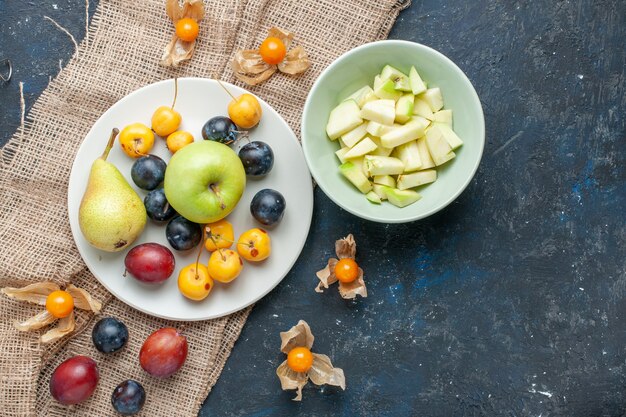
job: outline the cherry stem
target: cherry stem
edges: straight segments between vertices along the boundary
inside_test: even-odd
[[[134,138],[132,144],[133,142],[133,151],[137,154],[141,156],[148,156],[148,154],[141,152],[137,149],[138,144],[141,143],[142,140],[137,138]]]
[[[225,90],[227,94],[231,96],[232,99],[236,101],[237,100],[231,92],[224,86],[220,80],[216,80],[221,87]]]
[[[175,90],[175,92],[173,102],[171,108],[174,109],[176,103],[178,91],[178,85],[177,78],[174,78]]]
[[[111,149],[112,149],[115,139],[120,131],[116,128],[113,128],[109,139],[106,147],[101,157],[104,160],[106,160]]]
[[[202,253],[203,248],[205,244],[206,238],[206,227],[203,227],[202,244],[200,245],[196,260],[195,267],[195,274],[194,278],[197,279],[199,278],[198,270],[199,260]]]
[[[242,242],[236,242],[232,240],[226,238],[222,236],[220,236],[219,239],[223,240],[232,244],[243,245],[250,247],[253,247],[254,245],[250,243]],[[217,246],[217,241],[214,236],[215,235],[211,235],[210,237],[214,244]]]

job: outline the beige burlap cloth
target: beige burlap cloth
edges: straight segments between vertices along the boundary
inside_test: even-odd
[[[252,91],[270,103],[298,134],[302,107],[309,89],[321,70],[342,53],[360,44],[386,37],[398,13],[408,2],[396,0],[223,0],[205,1],[207,18],[201,22],[201,33],[193,59],[178,69],[165,69],[158,65],[163,48],[170,39],[173,28],[164,11],[164,0],[102,0],[94,16],[87,41],[83,41],[76,55],[38,99],[28,116],[25,128],[19,130],[1,152],[0,195],[1,216],[0,221],[0,286],[19,286],[39,281],[71,282],[90,291],[105,304],[102,315],[119,317],[129,328],[130,340],[125,349],[111,356],[97,353],[91,342],[92,316],[79,311],[77,331],[70,337],[48,346],[39,344],[39,333],[18,333],[11,323],[33,316],[40,308],[0,297],[0,416],[110,416],[115,414],[110,403],[111,392],[118,383],[130,377],[139,380],[147,391],[147,400],[141,416],[194,416],[216,381],[249,313],[248,309],[217,320],[186,324],[185,334],[189,342],[189,356],[184,366],[174,377],[164,380],[149,377],[138,365],[138,350],[146,336],[159,327],[177,324],[147,316],[114,299],[92,276],[81,259],[70,233],[67,210],[67,187],[72,161],[80,143],[96,119],[120,98],[149,83],[176,76],[216,77],[235,82],[229,65],[235,50],[258,47],[269,27],[276,26],[293,31],[310,56],[312,67],[303,75],[294,77],[278,74]],[[77,353],[91,356],[99,363],[100,383],[93,397],[78,406],[63,407],[50,398],[48,384],[51,373],[60,362]]]

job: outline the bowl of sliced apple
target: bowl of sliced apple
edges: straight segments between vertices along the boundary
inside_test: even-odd
[[[386,40],[362,45],[342,55],[323,71],[310,90],[304,108],[301,127],[302,144],[306,160],[314,179],[327,196],[342,208],[361,218],[384,223],[402,223],[422,219],[441,210],[457,198],[469,184],[479,166],[485,142],[485,125],[482,107],[476,91],[463,71],[447,57],[432,48],[410,41]]]

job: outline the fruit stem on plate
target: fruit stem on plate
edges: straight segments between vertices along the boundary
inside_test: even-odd
[[[116,128],[113,128],[109,139],[106,147],[101,157],[101,159],[106,160],[111,149],[112,149],[115,139],[120,131]]]
[[[198,271],[199,260],[205,245],[206,237],[206,228],[209,226],[206,226],[202,228],[202,242],[200,246],[199,244],[199,249],[196,260],[195,267],[195,274],[194,278],[197,279],[199,278]]]
[[[229,96],[231,96],[232,99],[236,101],[237,100],[231,92],[224,86],[220,80],[216,80],[220,86],[224,89]]]
[[[176,103],[178,91],[178,85],[177,78],[174,78],[175,93],[174,96],[173,102],[171,108],[174,109]]]

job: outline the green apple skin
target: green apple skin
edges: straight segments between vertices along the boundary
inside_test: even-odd
[[[239,201],[244,191],[246,183],[246,177],[243,165],[237,154],[229,146],[213,141],[200,141],[186,146],[175,153],[172,157],[167,167],[164,182],[164,191],[169,204],[181,215],[191,221],[202,224],[215,222],[227,216],[235,207]]]

